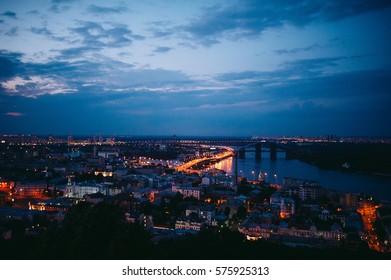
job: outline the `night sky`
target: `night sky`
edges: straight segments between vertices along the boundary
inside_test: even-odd
[[[162,135],[221,136],[286,135],[391,136],[391,1],[361,0],[261,1],[171,1],[149,0],[142,1],[0,0],[0,133],[75,135]]]

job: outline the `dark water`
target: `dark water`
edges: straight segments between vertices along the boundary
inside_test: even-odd
[[[319,169],[315,166],[296,160],[284,160],[284,154],[278,153],[278,160],[270,160],[267,153],[262,154],[263,159],[255,159],[253,153],[246,153],[246,159],[238,159],[238,176],[244,176],[251,180],[257,179],[261,169],[265,180],[271,183],[275,183],[282,184],[283,177],[292,177],[318,181],[322,187],[346,192],[357,192],[371,195],[377,199],[391,201],[391,177],[342,172]],[[224,170],[229,174],[234,174],[234,159],[228,158],[213,166]]]

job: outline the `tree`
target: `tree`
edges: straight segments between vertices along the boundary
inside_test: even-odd
[[[238,194],[247,195],[252,191],[252,186],[246,185],[244,184],[242,184],[238,187],[237,192]]]
[[[245,206],[242,205],[238,207],[236,215],[239,220],[240,218],[240,220],[245,218],[247,214],[247,210]]]
[[[230,211],[230,209],[227,205],[227,207],[225,207],[224,211],[224,215],[228,217],[229,217]]]
[[[149,235],[141,225],[127,223],[124,217],[124,213],[118,205],[111,203],[100,203],[93,205],[86,203],[80,203],[70,209],[65,218],[62,228],[53,227],[42,237],[40,245],[37,251],[39,258],[62,259],[134,259],[145,257],[149,249]]]

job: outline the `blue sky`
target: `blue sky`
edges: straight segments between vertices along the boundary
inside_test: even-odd
[[[293,135],[391,136],[391,1],[339,1],[330,0],[294,1],[169,1],[147,0],[143,1],[1,0],[0,5],[0,133],[21,133],[67,135],[90,135],[100,133],[107,135],[160,135],[241,136],[264,135],[270,136]]]

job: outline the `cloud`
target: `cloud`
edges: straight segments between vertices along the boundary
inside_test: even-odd
[[[296,60],[292,61],[288,61],[281,64],[280,66],[283,70],[282,73],[289,74],[294,74],[294,77],[298,75],[302,77],[305,76],[305,77],[323,74],[327,70],[331,67],[335,69],[338,64],[341,60],[348,59],[347,57],[324,57],[326,58],[303,59]]]
[[[172,71],[161,69],[136,69],[133,65],[114,60],[95,53],[89,47],[82,47],[64,50],[52,61],[44,63],[22,62],[22,54],[14,53],[0,52],[0,89],[4,89],[4,94],[8,95],[28,97],[36,97],[44,95],[66,94],[75,92],[90,95],[95,95],[104,94],[107,98],[111,98],[116,94],[126,95],[136,92],[141,92],[142,90],[154,92],[177,92],[181,90],[185,87],[190,87],[194,81],[180,71]],[[93,55],[89,56],[90,51]]]
[[[185,107],[177,107],[172,110],[176,111],[180,111],[197,110],[221,109],[230,108],[245,108],[248,110],[249,108],[259,106],[259,105],[267,103],[267,101],[261,100],[256,100],[254,101],[246,101],[231,103],[222,103],[210,104],[210,103],[197,106]]]
[[[9,11],[7,11],[3,13],[0,15],[15,19],[17,19],[17,14],[15,12]]]
[[[320,45],[316,43],[309,46],[301,48],[283,49],[276,50],[274,51],[276,54],[283,55],[288,55],[295,54],[301,52],[305,52],[315,50],[320,48]]]
[[[71,8],[71,4],[72,4],[77,1],[75,0],[51,0],[52,5],[51,6],[49,9],[49,11],[56,13],[60,13],[64,11],[68,10]]]
[[[127,7],[123,6],[110,7],[106,7],[94,5],[90,5],[87,9],[87,13],[100,14],[118,13],[122,13],[128,10]]]
[[[79,59],[85,55],[92,52],[96,52],[101,50],[103,49],[102,47],[84,46],[82,47],[78,47],[63,49],[59,50],[59,54],[57,57],[57,59],[63,60],[74,59]]]
[[[165,47],[159,46],[161,47],[157,47],[153,52],[158,53],[167,53],[173,49],[169,47]]]
[[[25,13],[27,14],[34,15],[38,15],[41,13],[36,9],[32,10],[29,11]]]
[[[142,40],[144,37],[140,35],[133,34],[131,30],[127,26],[123,24],[108,24],[105,26],[99,23],[89,21],[87,22],[81,22],[80,27],[70,28],[71,31],[76,34],[81,38],[81,42],[86,46],[93,47],[121,47],[126,46],[131,44],[133,40]]]
[[[235,81],[239,80],[256,79],[263,75],[267,73],[268,72],[256,71],[244,71],[242,72],[235,72],[225,73],[215,76],[216,80],[221,81]]]
[[[0,50],[0,80],[14,76],[16,73],[21,71],[21,69],[19,69],[20,59],[23,56],[19,53],[12,52],[8,52],[4,50]]]
[[[108,131],[140,134],[173,131],[180,133],[188,132],[195,134],[201,131],[210,134],[219,133],[226,134],[228,128],[234,134],[245,132],[253,135],[256,128],[266,129],[268,134],[301,134],[344,133],[349,134],[361,132],[367,134],[386,131],[391,122],[388,112],[391,102],[391,71],[368,71],[324,74],[315,71],[312,78],[304,75],[299,79],[284,79],[297,74],[298,69],[314,69],[338,62],[336,58],[313,60],[298,60],[282,65],[278,70],[267,72],[251,71],[221,74],[223,86],[219,88],[220,82],[209,84],[205,81],[193,80],[180,72],[157,69],[137,69],[122,63],[102,58],[97,61],[55,61],[39,64],[21,62],[17,53],[4,53],[1,57],[12,65],[13,71],[4,70],[8,78],[0,77],[3,81],[0,88],[1,96],[7,107],[0,107],[0,121],[6,124],[3,129],[17,132],[18,124],[21,130],[26,132],[26,127],[31,127],[35,133],[73,133],[100,130],[107,126]],[[46,91],[68,88],[78,90],[73,94],[38,94],[44,91],[46,83]],[[22,112],[29,118],[6,117],[9,111]],[[270,79],[281,83],[275,86],[266,87],[260,81],[266,78],[268,84]],[[229,79],[236,79],[237,86],[230,86]],[[129,123],[128,118],[137,117],[137,121]],[[60,126],[55,120],[61,119],[65,122]],[[45,131],[38,125],[45,121]],[[356,124],[362,124],[362,130],[358,129]],[[192,123],[191,128],[187,127],[187,123]],[[119,70],[112,74],[112,69]],[[47,115],[53,116],[48,121]]]
[[[50,1],[54,4],[67,4],[78,1],[76,0],[52,0]]]
[[[32,27],[31,26],[30,31],[36,34],[42,35],[51,36],[54,34],[48,30],[47,27],[37,28],[39,27]]]
[[[335,100],[336,103],[349,105],[349,103],[356,102],[361,102],[362,107],[388,104],[391,105],[391,97],[387,94],[391,89],[391,70],[368,70],[366,71],[355,71],[342,73],[338,73],[322,76],[315,78],[305,79],[302,81],[294,81],[288,85],[296,95],[302,98],[331,99]]]
[[[14,117],[19,117],[24,116],[26,115],[20,112],[7,112],[3,114],[9,116]]]
[[[189,23],[180,27],[185,32],[190,35],[190,39],[204,46],[209,46],[220,42],[221,39],[236,40],[242,38],[247,38],[258,37],[264,32],[269,29],[283,27],[285,24],[302,27],[313,23],[338,21],[343,19],[378,10],[391,6],[391,2],[382,0],[366,1],[368,0],[346,1],[333,0],[331,1],[315,0],[311,1],[268,1],[249,0],[245,1],[239,1],[232,5],[226,6],[219,5],[205,8],[201,14]]]
[[[376,70],[341,72],[326,71],[328,67],[346,59],[344,56],[339,58],[300,60],[293,61],[280,65],[282,66],[274,71],[263,72],[259,71],[249,71],[219,74],[215,79],[222,82],[234,92],[229,94],[223,89],[224,96],[243,101],[264,100],[269,102],[262,104],[261,113],[268,114],[279,112],[275,117],[280,119],[284,115],[288,121],[297,114],[303,117],[311,118],[311,112],[324,112],[323,120],[318,123],[326,122],[327,115],[336,119],[338,124],[338,117],[342,121],[347,116],[358,118],[358,114],[365,118],[369,115],[373,126],[379,127],[381,123],[391,123],[391,119],[386,112],[391,105],[391,70]],[[341,114],[333,116],[336,110],[345,112],[345,117]],[[320,117],[322,114],[316,113],[315,115]],[[309,106],[313,103],[317,106]]]
[[[38,35],[42,35],[53,40],[60,41],[66,41],[66,37],[60,36],[56,36],[45,26],[43,27],[31,27],[29,30],[33,33]]]
[[[159,92],[160,90],[164,92],[167,88],[167,92],[174,91],[179,88],[181,88],[185,85],[189,85],[193,83],[193,82],[188,76],[183,73],[179,71],[173,71],[161,69],[133,69],[129,67],[128,69],[123,69],[123,71],[119,71],[114,75],[107,73],[111,76],[109,81],[111,85],[108,89],[120,89],[127,88],[140,91],[140,90],[146,90]]]
[[[18,35],[18,32],[19,28],[17,27],[12,27],[12,28],[8,30],[8,31],[4,33],[5,35],[13,37]]]
[[[256,82],[260,85],[265,85],[278,82],[283,83],[289,82],[291,80],[301,80],[310,78],[314,78],[325,75],[329,75],[331,70],[336,71],[340,62],[356,59],[363,56],[342,56],[340,57],[328,57],[308,59],[301,59],[286,61],[280,64],[277,69],[270,71],[247,71],[223,73],[215,76],[215,80],[221,82],[231,82],[252,85]]]
[[[4,88],[6,92],[12,95],[18,95],[31,98],[34,98],[41,95],[47,94],[51,95],[60,94],[70,93],[76,90],[68,87],[67,87],[65,83],[52,78],[36,76],[32,76],[25,78],[17,76],[12,79],[0,83],[0,85]]]
[[[171,36],[177,32],[178,32],[177,28],[172,25],[174,24],[170,21],[156,21],[152,22],[149,22],[148,25],[150,26],[147,30],[153,33],[153,37],[158,38],[166,38]]]

